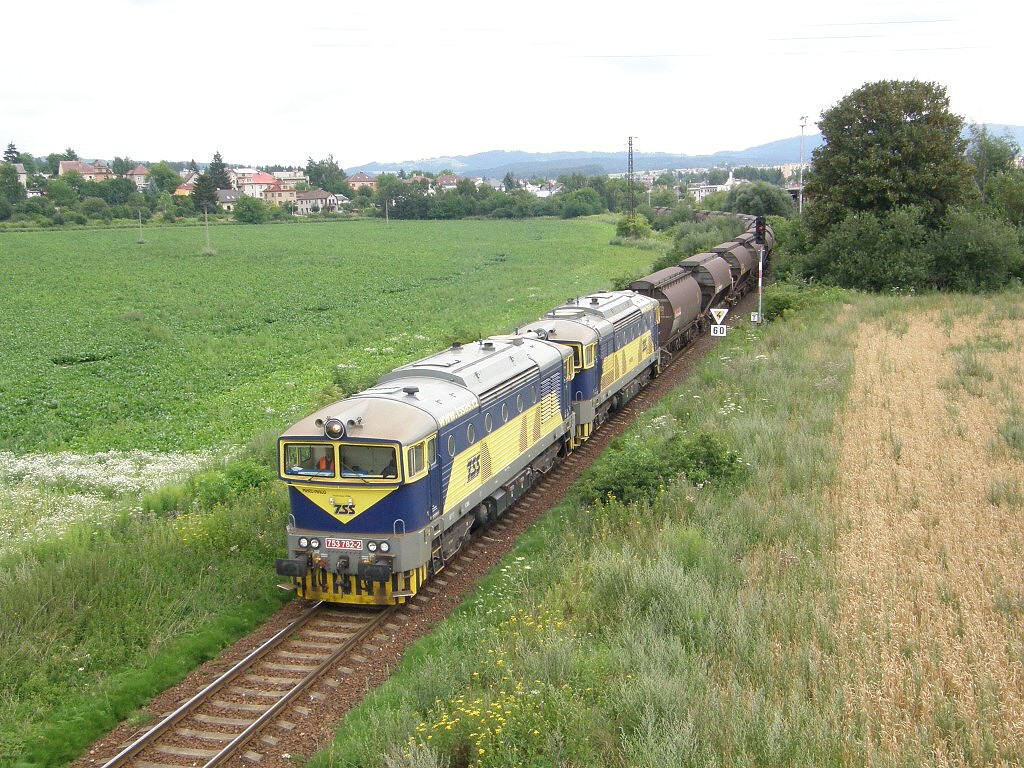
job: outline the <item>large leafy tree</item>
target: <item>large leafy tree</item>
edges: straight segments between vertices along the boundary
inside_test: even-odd
[[[233,212],[234,219],[242,223],[253,224],[258,224],[267,221],[270,215],[269,209],[267,205],[263,200],[247,196],[243,196],[238,199],[235,205]]]
[[[182,182],[182,178],[177,171],[172,168],[165,162],[159,162],[150,167],[147,179],[151,189],[158,193],[163,192],[172,193]]]
[[[963,119],[950,112],[945,88],[937,84],[915,81],[883,81],[866,84],[823,112],[818,124],[825,142],[812,153],[812,168],[806,179],[807,225],[813,242],[822,239],[851,213],[869,213],[881,216],[904,206],[919,206],[926,223],[937,224],[949,207],[966,202],[970,187],[971,170],[963,154],[968,142],[961,137]]]
[[[984,197],[987,181],[1001,173],[1009,172],[1015,168],[1015,159],[1020,153],[1020,146],[1011,136],[999,137],[991,135],[985,125],[971,125],[970,130],[970,141],[966,154],[968,160],[974,168],[974,178],[978,189]]]
[[[333,193],[345,193],[347,186],[347,175],[344,170],[339,167],[331,154],[326,159],[315,161],[310,156],[305,171],[311,186],[315,188],[320,188]]]
[[[738,184],[728,191],[723,208],[728,211],[758,215],[772,215],[791,216],[795,212],[791,196],[781,187],[762,181],[758,181],[748,184]]]
[[[4,200],[13,205],[25,198],[26,192],[19,182],[17,172],[13,165],[9,163],[0,163],[0,199]]]
[[[115,157],[111,164],[111,171],[118,176],[122,176],[128,173],[136,167],[136,162],[129,157],[125,157],[115,156]]]

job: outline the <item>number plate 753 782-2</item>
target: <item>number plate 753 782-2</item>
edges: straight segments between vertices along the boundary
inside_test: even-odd
[[[362,540],[332,538],[326,538],[326,547],[329,549],[354,550],[362,550],[363,547]]]

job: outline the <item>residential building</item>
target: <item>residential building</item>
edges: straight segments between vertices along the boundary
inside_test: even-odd
[[[253,168],[228,168],[227,172],[233,187],[240,190],[244,184],[251,181],[253,177],[261,172]]]
[[[284,185],[294,187],[301,183],[308,185],[309,180],[304,171],[299,170],[297,171],[276,171],[271,174]]]
[[[735,179],[733,175],[733,171],[730,169],[728,178],[724,184],[718,185],[701,184],[689,185],[686,191],[699,203],[710,194],[717,192],[730,190],[736,185],[750,182],[744,179]]]
[[[272,205],[283,206],[287,203],[296,203],[296,195],[298,194],[293,187],[283,185],[275,179],[274,183],[262,190],[262,197],[267,203]],[[249,183],[255,186],[255,182]]]
[[[464,177],[448,174],[440,174],[435,179],[433,184],[434,188],[443,191],[456,190],[458,182]]]
[[[125,174],[125,178],[131,179],[135,183],[138,190],[141,191],[145,189],[147,185],[147,180],[149,169],[145,166],[139,163],[134,169]]]
[[[318,188],[311,190],[297,192],[295,201],[296,205],[296,215],[308,215],[312,213],[324,211],[335,211],[340,203],[349,201],[344,195],[338,195]]]
[[[114,178],[114,174],[109,167],[100,161],[89,163],[77,160],[60,160],[58,170],[58,175],[62,176],[69,172],[77,172],[87,181],[101,181]]]
[[[279,183],[271,174],[261,171],[256,171],[251,174],[239,174],[237,178],[237,188],[245,194],[252,197],[263,198],[264,192]]]
[[[350,187],[354,190],[364,187],[368,188],[372,192],[376,192],[377,186],[377,179],[368,175],[364,172],[360,171],[346,179]]]
[[[234,209],[235,205],[243,194],[238,190],[234,189],[222,190],[218,189],[216,192],[219,206],[225,211],[230,212]]]
[[[548,181],[536,188],[534,195],[539,198],[545,198],[550,197],[562,191],[563,185],[556,181]]]

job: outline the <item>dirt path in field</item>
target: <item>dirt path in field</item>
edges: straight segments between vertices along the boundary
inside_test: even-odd
[[[861,326],[849,403],[838,423],[842,465],[831,501],[844,524],[838,555],[840,611],[840,657],[848,664],[846,693],[852,765],[899,758],[939,764],[1011,764],[1024,757],[1024,475],[1024,463],[1000,434],[1008,422],[1024,423],[1024,321],[955,316],[951,309],[905,315],[897,322],[883,320]]]

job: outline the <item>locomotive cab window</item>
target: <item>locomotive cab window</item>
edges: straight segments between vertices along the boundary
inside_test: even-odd
[[[596,343],[592,343],[585,346],[583,350],[583,369],[589,369],[594,367],[595,363]]]
[[[583,370],[583,350],[581,344],[569,344],[572,351],[572,365],[575,371]]]
[[[341,471],[342,478],[398,479],[398,459],[396,450],[393,446],[340,443],[338,447],[339,457],[338,466]]]
[[[284,446],[283,457],[284,474],[320,477],[336,477],[335,468],[336,464],[333,444],[290,443]]]
[[[412,479],[426,471],[426,443],[420,443],[407,449],[407,465],[408,479]]]

